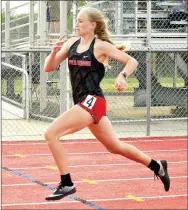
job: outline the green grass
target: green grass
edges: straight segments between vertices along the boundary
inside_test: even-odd
[[[21,93],[22,91],[22,80],[20,79],[16,79],[14,83],[14,89],[15,93]],[[7,91],[7,81],[6,80],[2,80],[2,94],[5,95]]]
[[[104,78],[104,79],[101,83],[101,88],[102,88],[104,92],[116,92],[115,85],[114,87],[115,79],[116,78]],[[130,77],[128,80],[128,89],[124,91],[132,91],[135,89],[133,88],[138,88],[139,86],[139,84],[137,79],[133,77]],[[161,86],[166,87],[173,87],[173,78],[169,77],[163,77],[159,78],[160,80],[160,82]],[[176,86],[179,87],[183,87],[184,85],[184,81],[183,79],[178,77],[176,80]]]
[[[169,77],[161,77],[160,80],[160,84],[165,87],[173,87],[173,78]],[[176,80],[176,83],[177,87],[183,87],[184,85],[184,80],[183,79],[178,77]]]
[[[115,81],[115,77],[113,78],[109,77],[105,77],[101,83],[101,88],[102,88],[104,92],[115,92],[118,90],[116,90],[114,85]],[[137,79],[133,77],[130,77],[128,80],[128,90],[124,90],[127,91],[132,91],[135,89],[133,88],[138,88],[139,84]],[[173,87],[173,79],[170,77],[160,77],[160,84],[164,87]],[[15,94],[16,93],[20,93],[22,90],[22,80],[20,79],[16,79],[14,85]],[[177,87],[183,87],[184,85],[184,81],[183,79],[178,77],[176,80],[176,83]],[[2,80],[2,93],[5,94],[7,90],[7,84],[5,80]],[[58,83],[57,85],[58,89],[60,86]]]
[[[115,88],[115,79],[117,78],[106,78],[108,77],[104,78],[102,82],[101,83],[101,88],[102,88],[104,92],[117,92],[117,90]],[[139,86],[138,81],[136,78],[129,78],[127,82],[128,82],[128,89],[125,91],[133,91],[133,89]]]

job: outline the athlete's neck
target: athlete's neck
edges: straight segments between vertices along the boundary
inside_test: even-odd
[[[82,36],[80,42],[81,45],[86,45],[91,43],[95,36],[93,33],[92,35],[90,35]]]

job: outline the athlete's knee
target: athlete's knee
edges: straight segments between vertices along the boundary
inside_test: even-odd
[[[48,144],[53,142],[57,140],[57,137],[52,129],[47,129],[44,134],[45,140],[46,140]]]

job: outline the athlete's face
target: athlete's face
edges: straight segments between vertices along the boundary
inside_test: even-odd
[[[82,36],[89,33],[93,33],[95,28],[96,24],[95,22],[90,21],[88,16],[87,13],[81,11],[81,13],[80,11],[77,17],[76,29],[76,33],[80,36]]]

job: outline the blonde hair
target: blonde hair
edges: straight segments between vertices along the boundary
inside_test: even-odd
[[[108,42],[114,45],[115,45],[110,38],[110,33],[108,29],[107,21],[101,11],[95,8],[89,7],[85,7],[80,10],[86,12],[88,16],[90,21],[92,22],[96,22],[96,27],[94,31],[94,33],[98,39]],[[123,51],[125,50],[125,45],[123,44],[115,46],[120,50]],[[106,58],[103,65],[108,66],[108,58]]]

